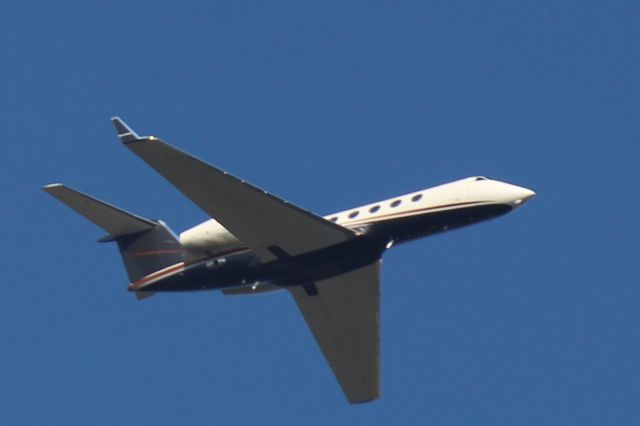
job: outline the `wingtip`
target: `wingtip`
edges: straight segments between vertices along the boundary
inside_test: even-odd
[[[139,135],[132,129],[118,116],[111,117],[111,119],[116,129],[118,136],[123,143],[133,142],[141,139]]]
[[[43,186],[42,188],[43,190],[48,192],[50,190],[57,188],[63,187],[65,186],[61,183],[51,183],[53,184],[48,184]]]

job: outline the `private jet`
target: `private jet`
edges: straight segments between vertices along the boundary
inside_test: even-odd
[[[225,295],[249,295],[284,290],[291,294],[349,402],[360,403],[380,398],[380,267],[383,253],[395,245],[498,217],[512,211],[536,195],[529,189],[481,176],[475,176],[342,211],[322,217],[286,201],[184,152],[153,136],[140,136],[119,118],[115,116],[112,121],[123,144],[166,179],[212,218],[177,235],[161,220],[151,220],[128,212],[61,184],[45,185],[44,190],[107,232],[98,242],[117,242],[130,283],[128,289],[142,300],[161,292],[220,290]]]

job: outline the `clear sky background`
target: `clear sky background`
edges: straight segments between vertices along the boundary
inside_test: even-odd
[[[0,165],[4,251],[0,307],[0,424],[221,424],[636,425],[640,423],[640,318],[639,257],[640,7],[635,1],[471,2],[265,2],[7,1],[0,3],[0,123],[3,150]],[[382,312],[382,400],[365,405],[349,406],[293,302],[286,293],[231,299],[214,292],[161,295],[140,303],[125,290],[128,282],[115,246],[95,244],[103,232],[40,190],[41,185],[61,181],[143,216],[164,219],[178,233],[208,217],[117,142],[110,116],[120,115],[141,134],[154,134],[313,212],[324,214],[468,176],[484,175],[532,188],[539,195],[521,209],[494,221],[395,248],[384,257]]]

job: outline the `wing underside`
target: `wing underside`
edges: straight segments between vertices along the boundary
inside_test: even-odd
[[[302,287],[294,287],[289,290],[305,319],[344,392],[351,403],[367,402],[379,398],[380,392],[379,306],[380,300],[380,260],[367,266],[333,278],[316,283],[317,294],[311,295]]]
[[[354,236],[353,232],[272,195],[211,165],[204,162],[154,137],[140,137],[119,119],[113,119],[121,139],[125,145],[207,213],[218,221],[233,234],[256,252],[265,261],[273,260],[282,255],[292,256],[316,250],[346,241]]]

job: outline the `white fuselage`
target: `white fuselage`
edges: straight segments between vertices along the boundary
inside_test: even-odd
[[[323,218],[357,231],[369,225],[439,212],[454,211],[463,208],[494,205],[506,205],[516,208],[536,194],[531,190],[507,183],[478,176],[467,178],[391,198],[328,215]],[[213,251],[230,250],[242,246],[242,243],[216,220],[211,219],[180,233],[180,242],[186,250],[195,254],[200,253],[205,254]]]

